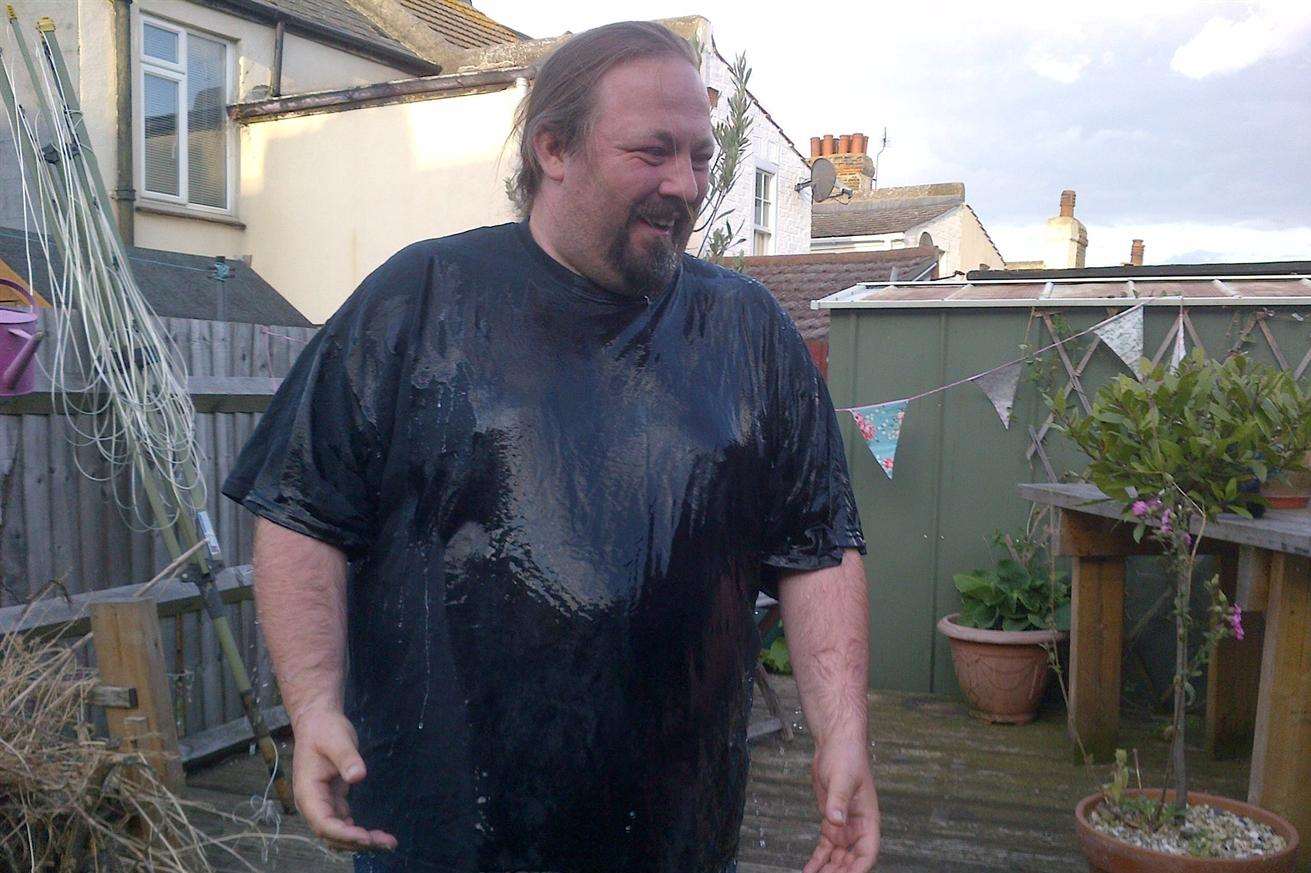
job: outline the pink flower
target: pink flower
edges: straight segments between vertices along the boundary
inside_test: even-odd
[[[1188,533],[1184,533],[1183,536],[1184,543],[1186,547],[1192,547],[1192,536]]]
[[[1161,531],[1165,533],[1170,533],[1172,530],[1171,520],[1172,518],[1172,514],[1170,510],[1166,509],[1163,514],[1161,520]]]
[[[1132,514],[1137,518],[1141,518],[1146,515],[1149,510],[1148,503],[1142,500],[1137,500],[1132,503],[1131,510]]]
[[[853,411],[852,414],[854,419],[863,438],[867,441],[871,440],[875,438],[875,433],[873,428],[865,416],[858,412]]]
[[[1227,620],[1235,639],[1240,641],[1244,639],[1244,630],[1242,624],[1242,608],[1235,603],[1231,608],[1227,616]]]
[[[1159,497],[1157,498],[1153,498],[1147,505],[1148,509],[1153,511],[1158,509],[1162,506],[1162,502]]]

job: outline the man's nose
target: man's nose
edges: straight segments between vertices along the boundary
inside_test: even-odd
[[[681,150],[667,164],[668,169],[660,187],[660,195],[679,199],[689,204],[696,203],[699,198],[700,192],[690,153]]]

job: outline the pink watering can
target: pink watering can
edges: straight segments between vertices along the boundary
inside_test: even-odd
[[[0,284],[13,289],[19,295],[27,300],[27,310],[22,310],[0,307],[0,396],[14,396],[29,393],[33,390],[35,369],[29,364],[45,334],[36,328],[38,317],[34,299],[20,284],[0,278]]]

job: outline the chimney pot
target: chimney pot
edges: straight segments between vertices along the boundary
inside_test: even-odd
[[[861,155],[866,154],[867,150],[868,138],[862,133],[857,133],[853,135],[853,152]]]
[[[1060,216],[1065,217],[1073,217],[1076,195],[1074,190],[1067,189],[1061,192],[1060,203]]]
[[[821,152],[822,138],[818,136],[810,137],[810,155],[812,160],[821,156]]]
[[[1142,266],[1144,261],[1145,247],[1143,239],[1132,239],[1130,262],[1132,266]]]
[[[830,134],[825,134],[822,141],[821,152],[822,156],[829,156],[834,154],[836,145],[834,137]]]
[[[852,150],[852,136],[849,134],[840,135],[839,142],[839,154],[850,154]]]

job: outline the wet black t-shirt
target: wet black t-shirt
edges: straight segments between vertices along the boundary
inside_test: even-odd
[[[686,257],[671,288],[650,300],[616,295],[570,272],[539,249],[524,225],[508,224],[409,245],[372,273],[301,354],[222,490],[260,516],[341,548],[349,557],[347,714],[356,726],[369,777],[350,791],[356,823],[394,833],[400,849],[369,868],[424,871],[527,870],[696,872],[722,869],[736,854],[748,763],[746,728],[757,644],[752,604],[771,573],[835,566],[845,547],[864,549],[832,403],[797,330],[763,286],[735,272]]]

